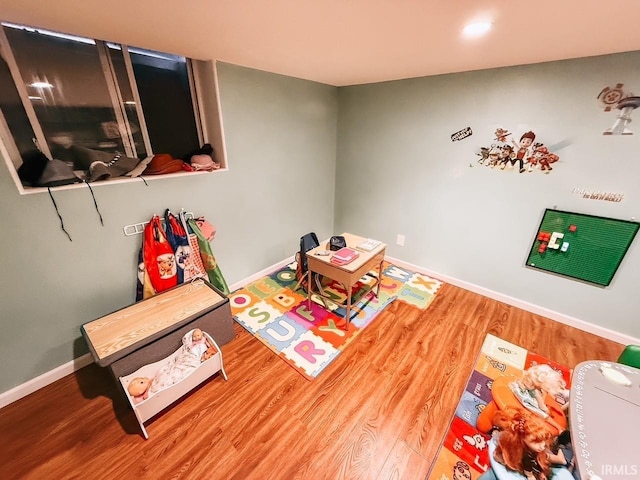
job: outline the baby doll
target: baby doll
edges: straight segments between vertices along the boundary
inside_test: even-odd
[[[545,419],[561,433],[564,429],[551,417],[549,409],[544,400],[545,394],[555,397],[560,396],[564,397],[567,391],[565,382],[561,373],[555,370],[550,366],[546,364],[534,365],[524,371],[522,377],[509,385],[511,390],[523,406],[527,409]]]
[[[562,453],[554,455],[549,448],[553,440],[553,436],[541,418],[527,411],[510,407],[495,412],[494,423],[498,429],[496,436],[497,445],[493,458],[509,470],[515,471],[525,476],[529,480],[549,480],[553,474],[551,470],[551,464],[565,464],[566,460],[561,457]]]
[[[198,359],[205,360],[203,357],[205,353],[208,349],[212,347],[209,341],[204,334],[201,329],[197,328],[192,331],[191,342],[187,346],[188,348]]]
[[[139,403],[144,400],[148,398],[149,391],[152,381],[149,377],[137,377],[132,379],[127,388],[128,392],[133,399],[134,403]]]

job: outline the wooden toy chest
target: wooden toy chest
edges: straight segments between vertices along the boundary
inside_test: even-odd
[[[155,363],[173,354],[182,344],[182,337],[192,329],[198,328],[210,335],[220,347],[234,338],[233,321],[228,299],[210,283],[203,280],[197,280],[190,283],[183,284],[85,324],[80,328],[92,355],[98,365],[109,368],[116,380],[129,375],[146,365]],[[214,362],[204,362],[210,370],[204,375],[200,372],[197,384],[190,380],[189,389],[193,388],[221,369],[225,373],[220,358],[220,368],[213,369]]]

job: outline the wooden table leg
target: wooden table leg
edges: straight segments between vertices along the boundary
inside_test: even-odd
[[[345,286],[347,290],[347,298],[346,315],[345,319],[346,323],[345,326],[345,330],[347,330],[350,322],[350,316],[352,297],[352,286],[350,285],[345,285]]]
[[[382,276],[382,272],[384,257],[380,262],[378,272],[378,280],[376,288],[376,297],[378,297],[381,283]]]
[[[308,298],[308,303],[307,307],[310,312],[311,308],[311,298],[313,286],[312,283],[312,272],[310,268],[308,267],[307,275],[308,277],[308,284],[307,288]]]

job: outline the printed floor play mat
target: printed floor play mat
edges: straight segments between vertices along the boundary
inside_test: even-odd
[[[513,380],[522,378],[525,371],[534,366],[546,364],[561,376],[567,386],[570,385],[570,369],[490,334],[485,339],[481,351],[438,453],[432,465],[428,480],[525,480],[527,477],[496,463],[492,456],[496,443],[491,439],[489,430],[496,410],[500,408],[494,398],[499,395],[498,390],[504,392],[504,386]],[[573,465],[553,467],[553,480],[560,479],[574,480]],[[568,462],[574,453],[569,444],[569,450],[565,450]],[[558,399],[558,407],[567,400]],[[555,415],[565,414],[549,410]]]
[[[366,328],[383,309],[393,301],[401,301],[421,309],[427,309],[442,283],[427,276],[384,262],[379,294],[377,298],[372,291],[366,292],[366,286],[374,280],[367,276],[363,277],[354,287],[352,295],[360,302],[352,304],[351,321],[345,331],[345,309],[329,301],[326,310],[319,298],[314,294],[309,308],[306,293],[302,288],[294,291],[297,282],[295,274],[295,262],[230,294],[229,299],[234,319],[299,372],[309,379],[316,377]],[[323,283],[325,294],[340,304],[347,298],[345,289],[339,283],[326,279]]]

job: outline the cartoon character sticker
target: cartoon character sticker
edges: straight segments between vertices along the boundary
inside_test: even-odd
[[[463,440],[472,446],[480,450],[484,450],[487,446],[487,442],[484,436],[479,433],[472,435],[464,435]]]
[[[173,277],[177,274],[177,267],[174,254],[172,253],[164,253],[166,254],[159,255],[157,259],[158,267],[161,279],[169,279]]]
[[[191,251],[190,246],[181,245],[177,247],[175,257],[178,265],[183,271],[187,266],[187,262],[189,258]]]
[[[628,92],[623,89],[624,83],[619,83],[614,86],[607,86],[598,94],[597,99],[600,106],[606,112],[616,109],[620,111],[613,125],[604,131],[602,135],[633,135],[633,132],[628,128],[628,124],[632,121],[631,115],[634,110],[640,106],[640,97]]]
[[[497,128],[495,134],[495,140],[501,142],[507,142],[507,137],[512,134],[507,130],[501,128]]]
[[[452,476],[453,480],[471,480],[471,473],[469,465],[465,462],[459,460],[454,466]]]
[[[494,142],[488,147],[484,146],[475,154],[479,157],[476,163],[492,168],[498,168],[503,171],[516,170],[520,173],[539,171],[546,174],[550,173],[554,169],[551,165],[560,159],[559,155],[550,151],[549,147],[540,142],[536,142],[536,133],[531,130],[522,133],[518,140],[511,138],[512,133],[505,128],[496,128]]]

